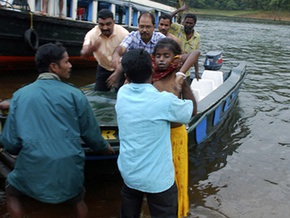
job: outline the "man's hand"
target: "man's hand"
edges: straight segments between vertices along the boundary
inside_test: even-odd
[[[91,41],[88,45],[83,45],[82,50],[81,49],[80,54],[82,58],[87,58],[91,56],[93,52],[97,50],[101,44],[100,40],[99,42],[98,42],[93,45]]]
[[[112,148],[110,144],[108,144],[108,148],[107,153],[111,155],[111,154],[115,154],[115,152],[113,148]]]
[[[184,3],[182,7],[180,7],[180,11],[186,11],[190,8]]]
[[[113,57],[112,60],[111,64],[114,69],[117,69],[118,67],[121,63],[121,58],[119,57]]]
[[[110,76],[107,80],[106,83],[107,81],[107,86],[110,88],[114,87],[118,87],[119,83],[119,81],[123,72],[123,69],[121,63],[119,63],[119,64],[115,71]]]
[[[196,74],[195,72],[195,77],[197,80],[198,82],[201,78],[198,72]]]
[[[1,110],[5,110],[9,109],[10,103],[7,101],[1,101],[0,104],[0,108]]]

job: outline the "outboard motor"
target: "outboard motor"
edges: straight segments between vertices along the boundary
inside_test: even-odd
[[[223,51],[209,51],[206,55],[206,60],[205,58],[204,66],[205,70],[212,70],[216,71],[220,69],[222,66],[222,61],[223,63],[222,57]]]

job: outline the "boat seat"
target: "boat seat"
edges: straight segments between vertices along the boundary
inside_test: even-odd
[[[223,72],[219,71],[204,70],[204,71],[201,78],[204,79],[214,80],[213,81],[214,85],[214,89],[215,89],[223,83]]]
[[[198,82],[196,78],[192,80],[190,87],[195,97],[197,102],[201,100],[211,92],[214,90],[214,84],[213,80],[205,79],[199,79],[199,81]]]

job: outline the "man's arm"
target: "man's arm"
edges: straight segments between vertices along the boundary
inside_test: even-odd
[[[191,89],[189,83],[184,79],[186,79],[186,75],[185,74],[181,72],[177,72],[174,84],[174,90],[173,94],[174,94],[183,98],[183,99],[187,99],[192,101],[193,103],[193,107],[194,107],[192,112],[192,116],[194,116],[197,112],[197,105],[196,100]],[[181,97],[180,95],[181,93]]]
[[[126,51],[126,48],[123,46],[119,45],[114,51],[112,57],[112,65],[115,70],[114,71],[107,80],[106,82],[107,82],[108,87],[117,87],[121,76],[123,72],[123,69],[121,63],[121,58]]]
[[[125,47],[121,45],[119,45],[119,46],[115,48],[113,53],[112,56],[112,65],[114,68],[115,69],[117,68],[120,62],[120,58],[123,56],[126,51],[126,47]]]
[[[181,49],[182,49],[182,44],[180,39],[174,35],[170,33],[169,34],[168,32],[167,37],[172,39],[177,42]]]
[[[99,42],[95,43],[94,45],[90,42],[89,44],[83,45],[82,50],[80,52],[81,57],[83,58],[87,58],[91,56],[93,52],[98,50],[98,49],[101,44],[100,40]]]
[[[182,6],[171,13],[170,15],[172,18],[177,14],[183,11],[188,10],[188,6],[186,4],[182,4],[184,5]]]
[[[197,114],[197,103],[195,98],[188,83],[189,82],[184,81],[182,87],[182,95],[183,99],[187,99],[192,101],[193,103],[193,108],[194,106],[193,110],[192,115],[193,116]]]
[[[201,78],[200,77],[198,71],[198,60],[200,53],[200,51],[198,50],[194,50],[194,51],[187,55],[188,54],[183,54],[182,57],[182,62],[184,62],[184,63],[180,69],[179,71],[182,72],[187,72],[192,65],[194,65],[195,71],[195,75],[197,79],[197,80]]]

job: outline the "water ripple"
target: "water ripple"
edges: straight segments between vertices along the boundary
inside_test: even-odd
[[[290,153],[289,117],[290,99],[290,46],[289,41],[290,31],[289,24],[242,19],[210,17],[200,17],[196,29],[202,34],[202,54],[209,50],[223,50],[224,69],[229,69],[233,65],[241,61],[247,61],[247,76],[240,90],[238,104],[235,111],[230,118],[233,122],[228,122],[218,133],[194,151],[190,151],[190,168],[192,169],[190,179],[191,199],[194,199],[196,211],[203,214],[203,208],[207,208],[211,212],[216,212],[226,217],[285,217],[289,211],[289,182],[290,177],[288,173]],[[202,208],[201,212],[196,208]]]

